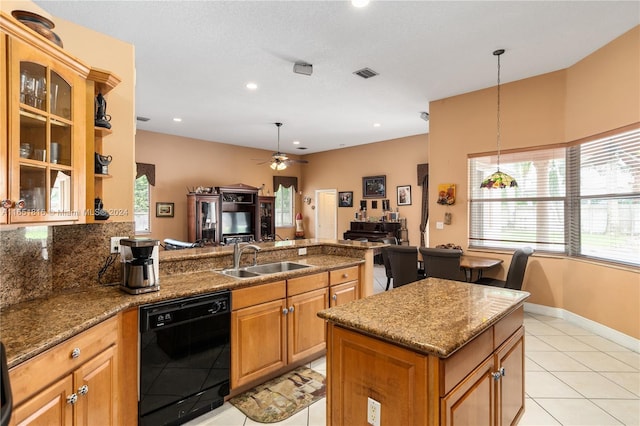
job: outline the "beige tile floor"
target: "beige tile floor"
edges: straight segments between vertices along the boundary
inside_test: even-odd
[[[526,411],[518,425],[623,425],[640,426],[640,355],[613,342],[561,319],[541,315],[525,313],[525,351],[526,359],[525,369]],[[228,402],[223,406],[188,423],[192,426],[248,426],[261,424],[249,419]],[[270,424],[274,426],[325,426],[325,399],[315,403],[283,422]],[[382,292],[386,285],[386,278],[383,267],[376,266],[374,292]],[[326,361],[322,358],[311,363],[310,367],[326,375]]]

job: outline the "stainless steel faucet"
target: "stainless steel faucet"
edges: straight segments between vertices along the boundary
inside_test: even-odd
[[[254,266],[257,262],[257,252],[261,250],[261,248],[257,246],[252,244],[240,245],[240,243],[236,241],[234,244],[234,250],[233,257],[234,269],[238,271],[242,252],[246,249],[254,249]]]

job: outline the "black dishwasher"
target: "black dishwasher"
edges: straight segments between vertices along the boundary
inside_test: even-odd
[[[139,425],[179,425],[223,404],[225,395],[229,394],[230,372],[230,291],[185,298],[141,306],[139,310],[140,336]]]

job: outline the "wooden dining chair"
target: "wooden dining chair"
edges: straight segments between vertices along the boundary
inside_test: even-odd
[[[423,258],[426,277],[431,277],[461,281],[466,281],[466,276],[460,265],[460,259],[463,250],[420,247],[419,250]]]
[[[418,252],[417,247],[413,246],[395,245],[390,245],[382,250],[386,250],[387,255],[389,258],[393,281],[393,289],[409,283],[417,281],[424,278],[424,271],[418,269]]]

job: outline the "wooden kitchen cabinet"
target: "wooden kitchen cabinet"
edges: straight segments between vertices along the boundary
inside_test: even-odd
[[[3,137],[3,163],[1,167],[7,176],[2,189],[2,206],[6,213],[2,218],[2,223],[27,224],[49,222],[79,222],[82,218],[80,211],[84,206],[85,193],[84,186],[86,170],[85,146],[86,106],[85,100],[86,78],[90,68],[5,13],[0,13],[0,34],[2,38],[3,74],[7,76],[6,86],[2,86],[6,111],[6,121],[2,127]]]
[[[329,275],[330,287],[330,306],[332,307],[340,305],[359,298],[359,267],[357,266],[352,267],[331,271]]]
[[[327,360],[329,373],[333,378],[327,400],[327,424],[338,425],[366,424],[367,396],[372,397],[382,403],[381,424],[390,424],[456,426],[476,425],[503,426],[517,424],[524,411],[524,341],[523,308],[520,307],[446,358],[424,354],[329,323]]]
[[[319,355],[325,350],[325,322],[317,316],[317,312],[328,307],[328,273],[320,273],[237,290],[232,292],[232,317],[231,344],[232,350],[231,373],[231,388],[234,389],[257,381],[300,361]]]
[[[216,245],[220,243],[221,227],[221,220],[220,195],[214,194],[187,194],[187,201],[188,241],[191,242],[201,241],[204,245]]]
[[[95,424],[112,425],[119,423],[118,350],[117,352],[118,322],[116,316],[96,326],[13,368],[9,371],[14,399],[14,409],[10,425],[91,425]]]
[[[286,314],[288,310],[286,303],[286,281],[277,282],[233,291],[232,296],[231,335],[231,389],[236,388],[265,376],[284,367],[287,363],[286,342]]]
[[[89,73],[86,83],[86,103],[87,109],[86,120],[86,139],[87,143],[86,156],[87,171],[86,174],[86,192],[85,207],[86,211],[94,214],[86,214],[86,222],[91,223],[95,221],[96,198],[100,198],[104,205],[103,209],[108,210],[109,200],[104,200],[102,180],[111,178],[112,174],[99,172],[95,165],[96,160],[95,158],[96,154],[108,156],[109,149],[103,145],[103,140],[112,134],[112,130],[103,127],[95,126],[95,102],[97,94],[102,94],[106,99],[109,92],[117,86],[121,81],[120,77],[109,71],[96,68],[92,68]]]
[[[287,280],[287,300],[288,312],[287,317],[288,353],[287,362],[293,363],[324,351],[326,347],[326,337],[325,322],[317,316],[318,312],[328,307],[328,277],[326,272],[293,279]]]

